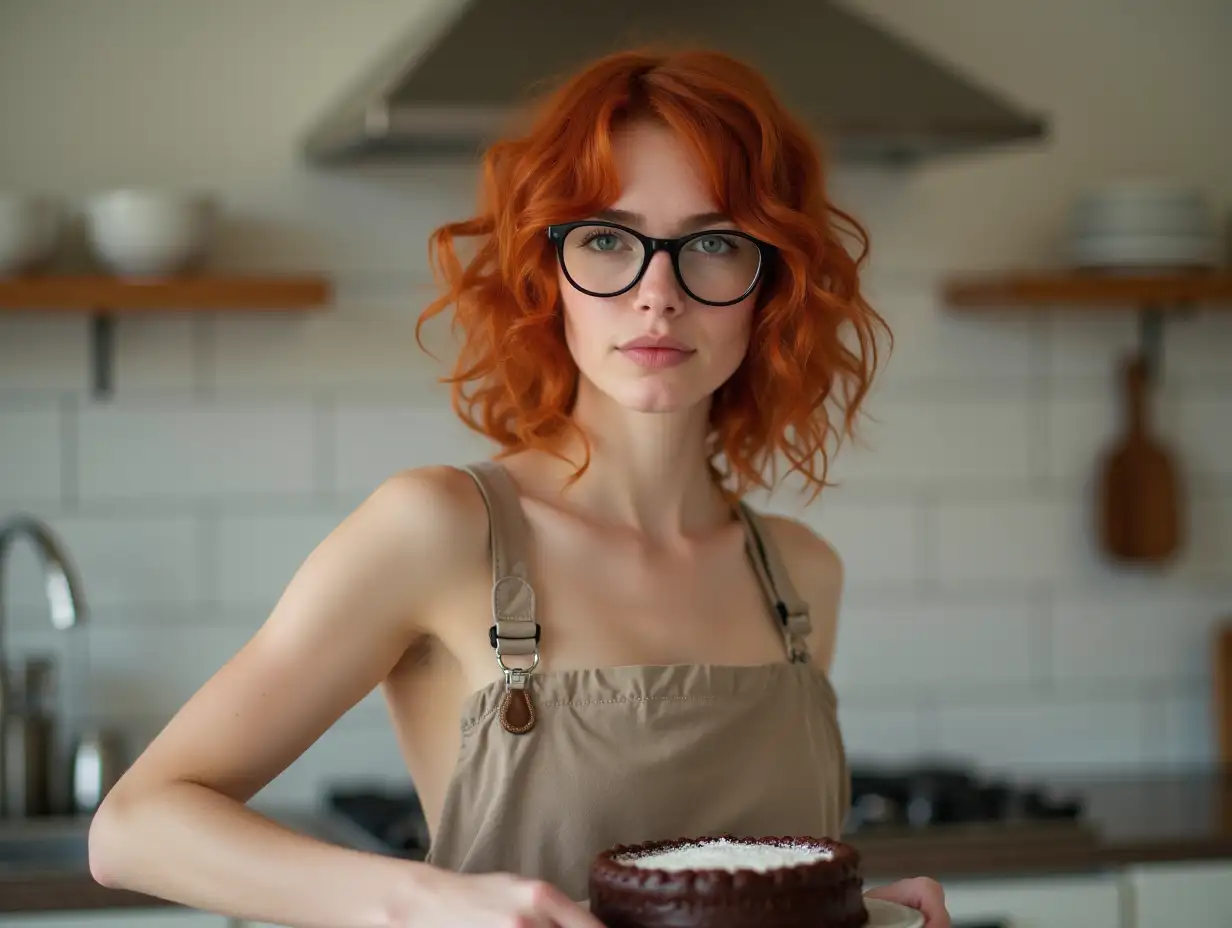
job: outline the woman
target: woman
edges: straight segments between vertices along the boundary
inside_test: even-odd
[[[390,477],[308,557],[261,631],[184,706],[106,799],[91,830],[91,868],[98,881],[252,919],[308,926],[598,926],[583,906],[588,859],[610,844],[717,832],[838,834],[850,795],[827,669],[833,649],[842,569],[833,549],[796,520],[760,517],[740,501],[782,459],[818,490],[824,484],[828,442],[847,434],[875,368],[878,317],[860,295],[856,261],[840,244],[838,224],[864,232],[826,200],[820,163],[804,132],[750,69],[715,53],[615,54],[584,70],[554,95],[525,135],[494,146],[486,156],[482,214],[436,231],[433,248],[448,290],[423,319],[453,307],[466,339],[453,380],[459,414],[502,447],[501,463],[421,468]],[[402,861],[329,846],[283,829],[243,805],[377,684],[383,686],[399,741],[434,837],[428,862]],[[925,911],[930,928],[949,924],[936,883],[914,879],[875,892]],[[478,250],[464,266],[453,246],[473,238]]]

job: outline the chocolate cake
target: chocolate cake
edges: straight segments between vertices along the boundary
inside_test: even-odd
[[[730,836],[649,842],[637,845],[620,845],[597,855],[589,874],[590,911],[608,928],[862,928],[870,921],[863,897],[858,854],[854,848],[831,840],[806,837],[737,838]]]

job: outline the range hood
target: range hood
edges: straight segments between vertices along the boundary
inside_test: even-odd
[[[822,136],[831,155],[846,161],[903,163],[926,157],[1040,140],[1047,134],[1044,120],[1017,108],[873,22],[829,0],[553,0],[426,0],[434,12],[416,23],[310,132],[304,146],[308,159],[319,164],[476,157],[488,141],[510,128],[528,98],[599,55],[635,45],[677,43],[716,48],[747,60],[765,74],[791,108]]]

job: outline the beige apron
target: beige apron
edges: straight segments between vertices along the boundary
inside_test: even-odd
[[[823,670],[810,663],[803,642],[809,628],[807,610],[797,597],[759,517],[742,503],[737,509],[747,534],[747,550],[767,600],[770,618],[784,633],[787,661],[753,666],[705,665],[621,666],[526,673],[519,669],[537,665],[539,632],[528,570],[529,538],[515,484],[499,464],[483,462],[465,468],[479,485],[488,506],[494,576],[492,644],[506,676],[469,696],[463,705],[461,747],[427,861],[460,872],[509,872],[552,882],[576,899],[586,899],[588,866],[595,853],[613,844],[717,834],[838,836],[850,798],[847,763],[836,716],[836,697]],[[528,718],[516,703],[529,692],[531,726],[521,734],[509,730]],[[501,708],[515,702],[508,728]]]

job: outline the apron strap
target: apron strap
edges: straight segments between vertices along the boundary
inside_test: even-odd
[[[794,663],[809,662],[810,656],[807,647],[807,638],[812,629],[808,606],[798,595],[779,552],[762,517],[744,502],[740,500],[737,510],[746,533],[746,548],[771,612],[782,630],[789,659]]]
[[[524,688],[527,676],[538,665],[540,628],[537,622],[535,593],[530,581],[529,560],[529,531],[515,484],[503,466],[493,461],[479,461],[462,467],[474,480],[483,496],[489,519],[493,576],[492,605],[493,624],[489,631],[489,639],[508,684],[514,688]],[[515,667],[505,662],[508,657],[530,658],[530,666]]]

